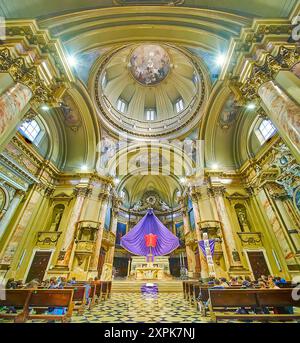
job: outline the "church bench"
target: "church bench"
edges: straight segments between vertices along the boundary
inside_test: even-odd
[[[199,286],[197,285],[193,285],[193,286],[195,290],[195,300],[197,309],[199,309],[202,315],[205,316],[207,315],[207,306],[209,298],[209,289],[213,289],[211,287],[207,285],[203,285]],[[225,289],[238,289],[242,288],[238,285],[234,286],[231,286]]]
[[[106,300],[111,297],[111,293],[112,283],[111,281],[101,281],[102,287],[102,292],[101,296]]]
[[[25,310],[27,307],[32,290],[18,289],[9,289],[7,290],[1,290],[2,294],[0,298],[0,307],[7,307],[5,308],[13,307],[16,311],[16,313],[6,313],[6,310],[0,312],[0,318],[11,319],[13,318],[15,322],[23,322],[24,320]]]
[[[197,281],[192,281],[188,283],[187,286],[187,295],[186,297],[189,302],[192,303],[193,293],[193,285],[199,285],[201,284]]]
[[[217,321],[224,319],[242,320],[253,321],[263,321],[267,322],[272,321],[277,321],[300,320],[300,314],[279,314],[275,313],[269,314],[257,314],[253,313],[245,314],[238,314],[234,312],[237,309],[242,307],[250,311],[254,311],[254,308],[260,309],[263,308],[267,308],[276,312],[276,309],[282,307],[300,307],[300,300],[293,300],[292,295],[292,289],[209,289],[209,299],[208,304],[212,320]]]
[[[73,291],[73,296],[72,300],[74,305],[73,310],[78,312],[78,314],[82,314],[84,312],[86,304],[86,290],[84,286],[79,286],[73,285],[75,286],[68,286],[64,288],[67,289],[72,289]]]
[[[196,282],[198,282],[194,280],[194,281],[189,280],[191,281],[183,281],[183,289],[184,299],[188,300],[189,296],[189,285]]]
[[[24,321],[35,319],[50,320],[60,320],[63,322],[70,321],[74,305],[73,302],[73,289],[38,289],[36,290],[32,290],[24,312],[25,312]],[[64,314],[52,314],[48,312],[48,308],[65,308],[67,309]],[[35,313],[32,312],[34,309]],[[43,313],[40,312],[43,311]]]

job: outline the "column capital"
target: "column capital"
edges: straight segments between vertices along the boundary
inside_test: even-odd
[[[220,196],[223,197],[225,195],[226,189],[224,186],[214,186],[207,189],[207,191],[209,196],[214,197]]]
[[[263,83],[274,80],[279,71],[284,70],[290,70],[295,63],[300,62],[300,48],[296,46],[289,49],[281,45],[276,56],[271,55],[271,53],[265,54],[264,60],[264,64],[252,63],[252,69],[249,76],[241,87],[242,96],[248,100],[252,100],[258,97],[258,90]]]
[[[77,185],[74,189],[73,193],[75,196],[76,197],[83,197],[85,198],[91,195],[92,193],[92,187],[91,189],[90,185]]]

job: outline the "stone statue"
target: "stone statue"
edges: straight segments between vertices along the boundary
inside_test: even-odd
[[[63,210],[59,210],[56,215],[53,222],[52,223],[50,229],[50,231],[57,231],[59,227],[61,220],[63,212]]]
[[[159,200],[160,205],[162,210],[167,211],[171,210],[170,209],[170,208],[163,200]]]
[[[133,210],[136,211],[138,211],[141,207],[142,206],[142,202],[140,201],[139,201],[133,206]]]
[[[112,265],[108,263],[104,263],[102,270],[101,277],[101,281],[111,281],[112,279]]]
[[[246,231],[250,231],[250,226],[247,217],[246,209],[243,207],[240,207],[236,208],[236,211],[238,218],[241,229],[243,232]]]

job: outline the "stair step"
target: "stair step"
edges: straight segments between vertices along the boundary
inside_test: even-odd
[[[151,282],[141,281],[113,281],[112,284],[112,293],[121,293],[140,292],[141,288],[141,286],[147,283],[151,283]],[[159,292],[166,292],[181,293],[183,292],[182,285],[182,281],[158,281],[156,282],[152,282],[158,285]]]

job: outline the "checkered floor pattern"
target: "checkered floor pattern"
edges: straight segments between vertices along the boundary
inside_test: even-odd
[[[196,309],[192,307],[183,299],[183,295],[179,293],[163,293],[156,295],[142,295],[138,293],[118,293],[112,295],[112,298],[96,306],[90,311],[85,311],[82,316],[74,316],[71,322],[78,323],[84,322],[99,323],[160,323],[179,323],[183,322],[190,323],[199,323],[205,321],[196,310]]]

